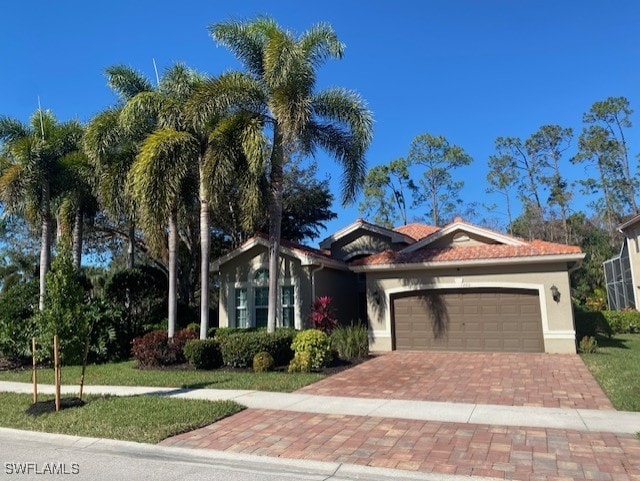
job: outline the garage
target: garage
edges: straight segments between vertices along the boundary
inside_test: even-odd
[[[436,350],[502,352],[544,352],[544,346],[540,307],[539,293],[535,290],[492,288],[476,288],[474,289],[455,289],[415,291],[394,295],[392,299],[393,348],[399,350]]]

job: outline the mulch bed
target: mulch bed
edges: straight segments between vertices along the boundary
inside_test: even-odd
[[[55,412],[55,400],[49,400],[45,401],[40,401],[31,405],[26,411],[26,413],[34,416],[38,416],[43,414]],[[60,403],[60,410],[72,408],[81,407],[85,405],[84,401],[77,397],[73,397],[71,398],[61,398]]]

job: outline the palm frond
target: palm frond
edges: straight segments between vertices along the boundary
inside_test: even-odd
[[[140,93],[153,90],[151,83],[139,72],[128,66],[119,64],[109,67],[104,71],[107,77],[109,87],[117,93],[121,98],[125,102]]]
[[[30,127],[16,119],[5,116],[0,116],[0,141],[7,143],[9,143],[20,138],[28,136],[32,134],[32,131]]]
[[[158,116],[162,109],[167,97],[162,94],[154,91],[146,91],[138,94],[127,102],[120,112],[120,126],[129,134],[139,134],[152,131],[158,123]]]
[[[150,134],[145,140],[129,174],[129,181],[132,194],[139,204],[143,230],[152,233],[160,227],[165,225],[171,211],[177,207],[180,194],[182,190],[182,184],[188,174],[190,166],[198,153],[198,145],[194,138],[186,132],[180,132],[169,129],[163,129]]]
[[[254,78],[246,74],[238,72],[229,72],[221,75],[217,78],[204,81],[196,90],[187,102],[185,108],[186,116],[194,126],[202,126],[210,123],[211,119],[223,116],[227,113],[240,110],[245,110],[266,116],[266,108],[267,94],[262,84]]]
[[[244,65],[247,70],[254,76],[261,77],[264,71],[263,62],[263,50],[266,42],[266,38],[259,29],[256,28],[254,24],[236,20],[231,21],[216,23],[209,25],[208,30],[215,41],[220,45],[227,47]]]
[[[329,24],[325,23],[319,23],[313,26],[300,37],[299,42],[305,56],[311,64],[317,67],[323,63],[327,58],[334,58],[338,59],[342,58],[345,49],[345,45],[339,41],[335,32]]]
[[[119,123],[121,109],[108,109],[94,116],[86,128],[83,140],[84,149],[91,161],[98,165],[107,161],[110,153],[120,150],[124,135]]]
[[[185,102],[193,92],[202,79],[192,70],[180,63],[176,63],[165,71],[161,79],[158,87],[158,91],[180,102]]]

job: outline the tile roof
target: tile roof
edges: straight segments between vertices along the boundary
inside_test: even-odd
[[[412,238],[417,241],[434,233],[440,230],[440,228],[435,226],[428,225],[416,223],[411,223],[405,225],[394,228],[393,230],[400,233],[408,236]]]
[[[462,247],[431,248],[427,247],[411,252],[397,252],[389,250],[356,260],[350,264],[353,266],[367,266],[401,264],[415,264],[433,262],[444,262],[474,260],[500,259],[529,257],[570,254],[578,254],[582,252],[579,247],[552,243],[537,240],[529,242],[525,245],[513,245],[491,244]]]

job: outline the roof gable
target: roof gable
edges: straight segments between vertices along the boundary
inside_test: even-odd
[[[357,219],[356,221],[343,228],[321,241],[319,245],[321,249],[330,249],[332,245],[339,240],[359,230],[360,230],[364,233],[371,233],[388,237],[391,243],[402,243],[411,244],[415,242],[414,238],[406,234],[370,223],[362,219]]]
[[[500,233],[478,226],[464,222],[458,218],[452,223],[400,251],[403,253],[410,253],[428,247],[436,247],[440,248],[451,247],[456,248],[456,244],[462,245],[463,241],[467,241],[464,236],[475,241],[473,245],[483,244],[492,245],[524,246],[528,243],[520,239]],[[446,242],[442,242],[447,237]]]

